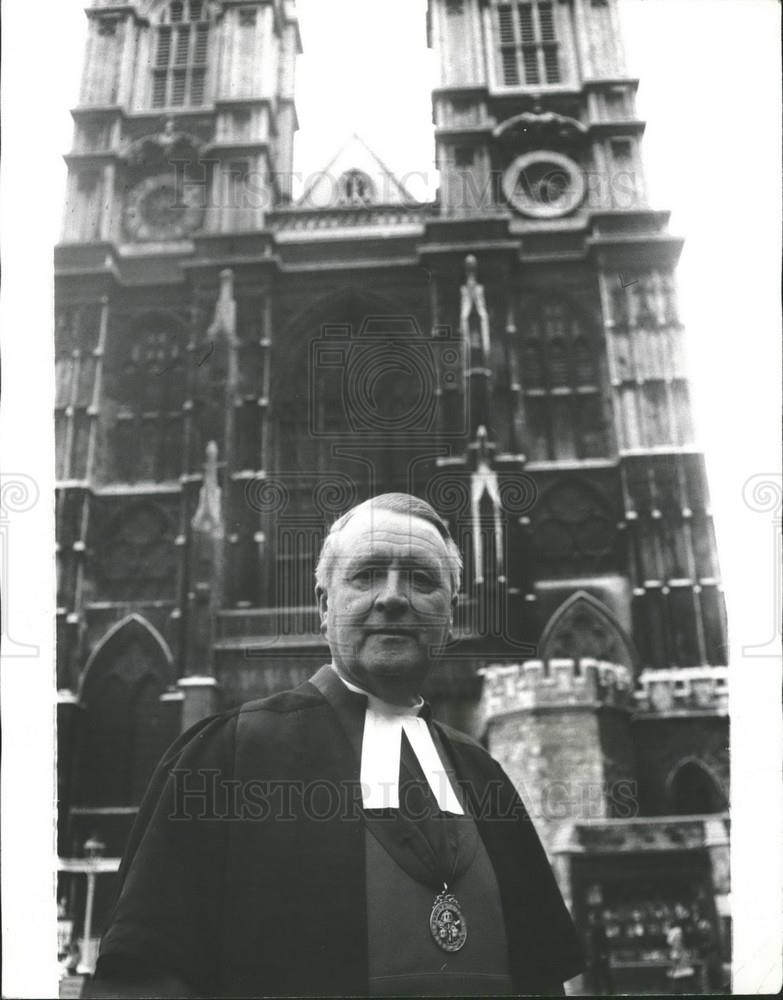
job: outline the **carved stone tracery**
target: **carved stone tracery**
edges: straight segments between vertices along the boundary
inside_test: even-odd
[[[123,156],[126,196],[123,220],[126,234],[136,240],[154,240],[182,238],[202,226],[207,202],[207,170],[201,154],[202,142],[197,136],[177,129],[173,118],[165,119],[162,131],[139,138],[128,147]]]
[[[522,142],[534,147],[554,139],[561,140],[570,140],[587,134],[587,128],[575,118],[554,112],[526,111],[501,122],[493,131],[493,138],[518,143]]]
[[[637,655],[632,642],[608,608],[586,591],[579,591],[566,600],[551,618],[544,630],[540,643],[540,654],[543,659],[584,657],[626,666],[633,676],[637,665]]]
[[[569,480],[556,484],[547,491],[535,508],[532,519],[532,538],[534,546],[558,576],[568,575],[579,576],[610,569],[614,560],[617,537],[616,521],[606,501],[597,490],[582,482]]]
[[[98,539],[93,543],[92,560],[95,569],[100,595],[103,599],[125,600],[174,598],[177,556],[174,544],[176,529],[173,519],[165,508],[151,500],[143,499],[121,506],[111,518]]]
[[[141,615],[133,614],[113,626],[95,648],[84,669],[78,697],[85,710],[82,748],[83,758],[90,765],[82,768],[78,799],[84,805],[101,807],[139,803],[158,758],[174,735],[174,729],[159,698],[175,681],[170,648],[159,633]]]

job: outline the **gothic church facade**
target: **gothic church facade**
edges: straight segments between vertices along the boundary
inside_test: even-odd
[[[116,866],[151,768],[177,734],[208,713],[306,681],[328,655],[317,629],[312,572],[324,531],[350,505],[375,493],[400,490],[424,496],[446,517],[466,561],[456,640],[436,669],[427,694],[438,717],[486,742],[530,804],[591,957],[583,990],[641,992],[665,988],[666,926],[683,926],[707,986],[718,980],[729,951],[727,645],[723,603],[703,460],[693,436],[673,273],[682,244],[646,200],[634,81],[624,68],[616,0],[429,0],[425,31],[439,68],[432,100],[439,188],[433,202],[420,203],[358,138],[295,198],[292,189],[298,23],[293,0],[93,0],[81,97],[75,110],[64,232],[56,251],[59,811],[60,896],[84,941],[86,967],[110,905]]]

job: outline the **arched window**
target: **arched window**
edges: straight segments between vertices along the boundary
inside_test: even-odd
[[[187,355],[187,330],[166,313],[148,313],[119,336],[112,337],[106,363],[107,432],[104,472],[108,478],[123,482],[176,480],[184,471],[183,405],[189,394]]]
[[[375,198],[375,190],[374,185],[370,177],[362,171],[354,169],[345,172],[339,179],[339,204],[344,205],[363,205],[372,203]]]
[[[563,579],[592,576],[617,571],[621,563],[616,514],[604,495],[590,483],[565,477],[547,489],[537,501],[532,512],[529,535],[536,565],[546,579]]]
[[[96,510],[90,540],[96,582],[104,599],[115,601],[170,600],[175,596],[178,560],[175,540],[177,532],[175,510],[144,498],[107,510]]]
[[[157,761],[176,734],[175,721],[159,698],[175,680],[170,653],[162,637],[141,617],[134,615],[113,627],[93,653],[86,667],[80,693],[80,701],[84,708],[81,749],[82,757],[81,777],[78,798],[80,805],[98,807],[134,805],[140,801]]]
[[[435,390],[437,371],[429,343],[416,323],[385,300],[351,291],[317,302],[293,322],[286,336],[280,338],[274,365],[281,374],[272,387],[274,454],[273,469],[286,484],[285,517],[278,515],[273,534],[267,540],[275,575],[271,583],[272,603],[311,606],[313,569],[325,528],[350,505],[376,493],[411,491],[411,470],[415,468],[416,443],[431,432],[437,405]],[[339,496],[346,483],[351,487],[336,510],[328,506],[330,491]]]
[[[632,641],[608,607],[585,591],[579,591],[565,600],[551,617],[544,630],[539,645],[539,655],[542,659],[559,658],[579,659],[590,658],[627,667],[630,675],[635,674],[638,660]]]
[[[690,759],[681,763],[674,771],[668,780],[670,809],[672,815],[695,815],[722,812],[728,809],[727,797],[718,779],[702,762],[695,759]]]
[[[599,342],[583,319],[565,300],[549,298],[533,302],[522,312],[521,342],[518,346],[520,371],[524,396],[525,417],[528,433],[527,446],[529,459],[536,461],[606,457],[610,452],[608,424],[603,394]]]
[[[205,0],[172,0],[164,12],[156,33],[153,72],[152,104],[154,108],[198,106],[205,104],[207,66],[209,57],[210,21]]]

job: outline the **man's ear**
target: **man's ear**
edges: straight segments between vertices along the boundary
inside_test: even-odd
[[[327,591],[320,585],[316,585],[315,593],[320,619],[320,630],[323,635],[327,627]]]

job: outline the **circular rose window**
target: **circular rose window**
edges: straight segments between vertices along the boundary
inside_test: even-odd
[[[572,160],[558,153],[546,151],[536,151],[518,157],[507,169],[503,178],[503,192],[508,202],[520,213],[537,218],[553,218],[563,216],[575,210],[583,199],[585,192],[585,182],[579,167]]]

